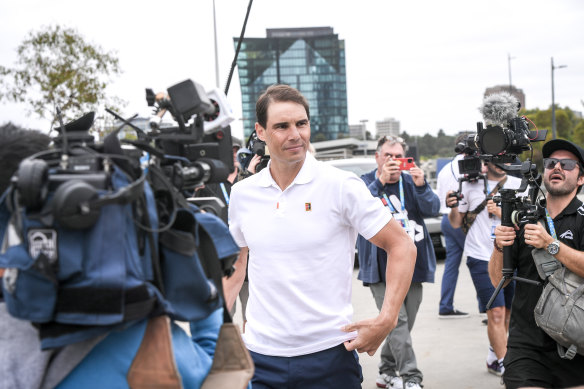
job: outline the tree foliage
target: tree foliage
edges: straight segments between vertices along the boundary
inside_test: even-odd
[[[65,119],[73,119],[88,111],[95,110],[101,104],[112,106],[123,105],[123,101],[115,98],[111,99],[106,98],[105,89],[111,81],[111,76],[121,73],[118,60],[112,52],[106,52],[101,47],[88,43],[76,30],[56,25],[42,28],[37,32],[32,31],[17,48],[18,59],[12,69],[0,65],[0,99],[27,104],[29,114],[33,113],[42,118],[48,118],[55,122],[56,106],[60,107]]]

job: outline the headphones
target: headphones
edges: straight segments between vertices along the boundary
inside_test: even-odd
[[[96,223],[99,217],[101,207],[111,204],[127,204],[137,199],[143,192],[143,185],[146,177],[144,172],[140,178],[112,194],[100,195],[96,187],[90,183],[92,177],[95,182],[95,176],[81,174],[77,177],[69,179],[69,175],[63,182],[59,184],[48,206],[48,212],[53,216],[61,227],[78,230],[90,228]],[[46,209],[45,205],[50,185],[59,180],[51,180],[51,177],[59,178],[59,175],[49,176],[49,164],[43,159],[28,158],[22,161],[18,169],[15,185],[19,196],[19,204],[30,210]],[[107,178],[104,172],[103,179]]]

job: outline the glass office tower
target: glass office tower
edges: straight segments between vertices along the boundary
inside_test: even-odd
[[[333,140],[348,135],[349,129],[348,124],[344,41],[339,39],[331,27],[308,28],[267,29],[267,38],[247,38],[243,40],[237,60],[238,71],[241,88],[244,135],[246,140],[254,129],[255,119],[255,104],[260,94],[269,86],[277,83],[290,85],[296,88],[307,98],[310,107],[311,141]],[[234,38],[235,48],[239,38]]]

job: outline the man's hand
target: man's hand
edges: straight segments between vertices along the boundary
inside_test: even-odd
[[[391,157],[388,157],[385,162],[382,168],[381,172],[379,172],[379,180],[382,185],[395,182],[399,179],[401,172],[399,168],[400,162],[392,159]]]
[[[445,202],[447,207],[452,208],[457,208],[458,206],[458,201],[459,203],[458,197],[454,196],[452,196],[450,195],[456,192],[452,190],[449,190],[447,193]]]
[[[256,172],[256,168],[259,163],[261,159],[260,155],[254,154],[248,165],[247,169],[250,173],[255,174]]]
[[[500,219],[501,217],[501,208],[496,205],[492,199],[489,199],[487,202],[487,210],[489,214],[492,214],[496,216]]]
[[[347,325],[342,328],[342,331],[348,332],[357,331],[357,337],[352,340],[344,342],[345,347],[349,351],[357,350],[357,352],[361,353],[365,352],[371,356],[373,356],[378,348],[397,323],[397,316],[393,322],[386,320],[384,320],[379,316],[374,319],[367,319]]]
[[[536,248],[547,248],[548,245],[554,241],[553,237],[549,235],[544,227],[539,223],[534,224],[526,224],[524,228],[524,237],[525,243],[530,245]]]
[[[496,243],[499,247],[508,246],[512,245],[516,237],[516,232],[514,227],[498,225],[495,229],[495,239]]]
[[[424,173],[423,170],[416,165],[414,163],[414,167],[409,170],[415,186],[420,187],[424,185],[425,183]]]

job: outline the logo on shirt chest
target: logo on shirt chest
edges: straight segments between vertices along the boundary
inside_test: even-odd
[[[568,230],[559,235],[560,238],[565,239],[573,240],[573,234],[571,230]]]
[[[310,202],[306,202],[305,205],[305,211],[308,212],[312,211],[311,204]]]

